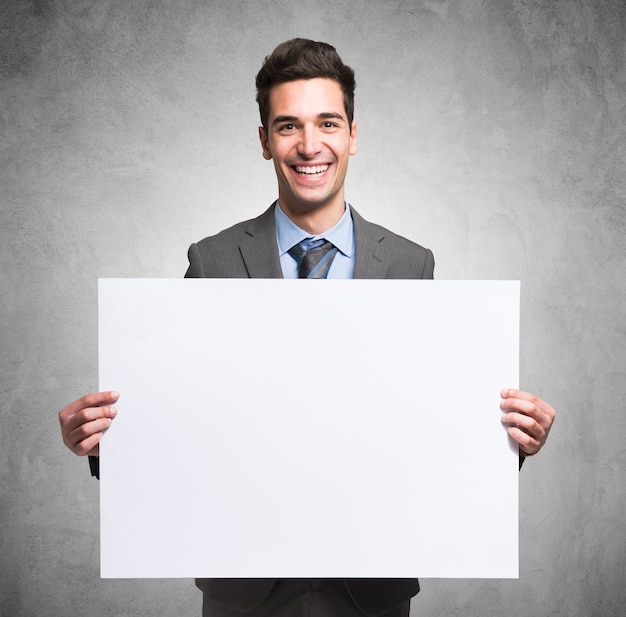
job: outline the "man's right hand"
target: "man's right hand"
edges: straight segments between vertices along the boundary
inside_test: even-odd
[[[80,456],[98,456],[100,439],[111,424],[113,419],[117,415],[117,411],[112,405],[119,399],[119,393],[111,391],[88,394],[67,405],[59,413],[59,418],[63,441],[70,450]]]

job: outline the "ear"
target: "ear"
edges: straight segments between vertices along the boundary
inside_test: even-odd
[[[259,126],[258,131],[263,153],[263,157],[267,160],[271,160],[273,158],[269,147],[269,141],[267,133],[263,126]]]
[[[358,152],[357,135],[357,123],[355,119],[352,123],[350,138],[349,153],[350,155],[354,155]]]

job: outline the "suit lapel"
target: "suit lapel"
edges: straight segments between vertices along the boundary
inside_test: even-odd
[[[240,252],[250,278],[283,278],[277,246],[273,203],[270,208],[257,218],[253,220],[245,231],[246,237],[239,246]],[[387,252],[380,243],[385,234],[381,228],[366,221],[350,206],[354,224],[356,247],[356,259],[354,273],[354,279],[384,279],[387,271]]]
[[[387,252],[381,244],[384,234],[381,228],[366,221],[350,206],[354,224],[356,245],[356,257],[354,273],[354,279],[378,279],[385,278],[387,270]]]
[[[274,213],[274,204],[257,218],[253,220],[245,231],[246,237],[239,246],[240,252],[250,278],[283,278],[282,270],[280,264],[276,235]]]

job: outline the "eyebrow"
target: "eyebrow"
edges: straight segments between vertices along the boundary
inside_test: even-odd
[[[278,124],[291,122],[291,123],[299,121],[298,120],[298,118],[294,116],[289,116],[283,115],[285,116],[278,116],[274,119],[272,124],[273,126]]]
[[[318,117],[321,119],[337,119],[345,122],[345,118],[342,114],[334,112],[329,112],[325,113],[321,113]]]
[[[299,117],[293,116],[284,115],[282,116],[278,116],[273,120],[272,125],[273,126],[284,123],[294,123],[299,121]],[[342,120],[340,121],[346,122],[345,118],[342,114],[334,112],[323,112],[316,117],[323,120],[332,119]]]

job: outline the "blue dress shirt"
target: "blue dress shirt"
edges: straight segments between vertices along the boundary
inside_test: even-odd
[[[279,251],[280,262],[284,278],[298,278],[298,268],[296,260],[287,252],[294,246],[306,238],[323,238],[337,247],[338,251],[331,265],[327,279],[352,279],[355,265],[355,246],[354,227],[349,207],[346,205],[344,214],[336,225],[322,234],[313,236],[293,223],[276,202],[275,212],[276,234]]]

